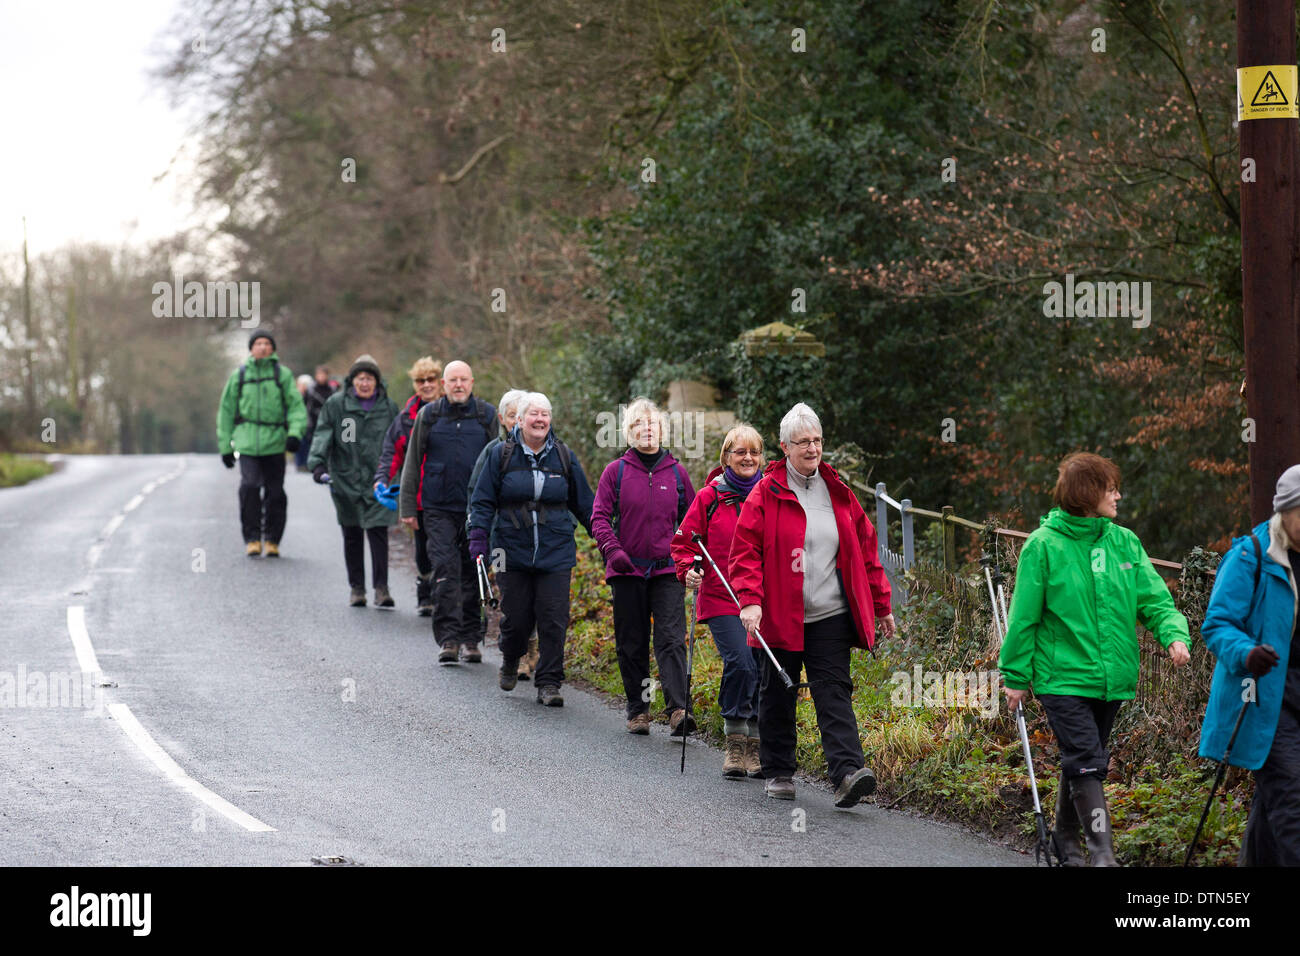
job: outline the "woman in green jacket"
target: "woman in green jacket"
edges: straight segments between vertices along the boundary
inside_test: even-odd
[[[397,405],[388,397],[377,363],[366,353],[354,362],[342,387],[323,404],[314,433],[308,463],[317,483],[329,483],[344,541],[344,554],[350,588],[350,606],[366,606],[364,567],[365,539],[369,539],[375,605],[382,608],[395,607],[387,585],[387,529],[397,522],[396,512],[386,509],[372,494],[372,483],[387,429],[398,413]]]
[[[1187,623],[1134,533],[1115,524],[1121,474],[1112,461],[1090,453],[1074,453],[1061,461],[1053,497],[1056,505],[1027,540],[1020,554],[1006,635],[999,663],[1010,709],[1014,712],[1032,687],[1057,738],[1061,756],[1061,775],[1053,839],[1063,865],[1082,866],[1081,827],[1093,866],[1116,866],[1103,786],[1109,763],[1108,739],[1121,702],[1134,698],[1139,670],[1138,621],[1152,631],[1178,667],[1189,660]]]

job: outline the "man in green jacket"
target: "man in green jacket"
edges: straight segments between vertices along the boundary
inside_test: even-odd
[[[249,339],[250,359],[231,374],[222,393],[217,418],[217,446],[226,468],[234,468],[237,452],[241,476],[239,495],[242,532],[248,556],[261,555],[264,542],[267,557],[277,557],[287,515],[287,500],[284,490],[285,452],[296,452],[306,429],[306,411],[290,370],[278,364],[273,336],[264,331],[255,331]]]
[[[1138,621],[1150,629],[1178,667],[1188,661],[1188,625],[1134,532],[1113,523],[1120,498],[1118,468],[1109,460],[1091,453],[1074,453],[1061,462],[1052,510],[1022,546],[1006,632],[999,663],[1010,709],[1014,712],[1031,688],[1043,706],[1059,745],[1062,771],[1054,835],[1058,856],[1065,865],[1082,865],[1081,828],[1094,866],[1116,866],[1104,793],[1109,760],[1108,739],[1121,702],[1135,697],[1139,668]]]

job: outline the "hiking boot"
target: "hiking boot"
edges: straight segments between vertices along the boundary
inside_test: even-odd
[[[678,737],[687,735],[695,730],[697,726],[693,718],[682,708],[677,708],[672,712],[669,722],[669,736]]]
[[[246,543],[246,556],[260,556],[262,552],[262,545],[261,541],[250,541]]]
[[[455,664],[459,660],[460,644],[457,642],[447,642],[441,646],[440,652],[438,656],[438,662],[441,664]]]
[[[547,685],[537,687],[537,694],[536,698],[538,703],[550,707],[562,707],[564,703],[558,687]]]
[[[746,737],[744,754],[745,768],[749,778],[761,779],[764,775],[762,769],[760,757],[760,738],[754,737]]]
[[[264,545],[264,553],[267,558],[277,558],[281,556],[277,542],[266,541]]]
[[[377,607],[382,608],[391,609],[395,607],[395,603],[387,587],[376,587],[374,590],[374,602]]]
[[[528,651],[520,661],[519,670],[519,680],[531,680],[535,672],[539,657],[537,639],[535,636],[530,639]]]
[[[417,612],[420,617],[431,617],[433,610],[433,575],[431,571],[428,575],[418,575],[417,582]]]
[[[1070,781],[1062,775],[1058,788],[1058,795],[1052,839],[1053,847],[1062,867],[1080,867],[1087,866],[1083,850],[1082,835],[1079,819],[1070,798]]]
[[[1077,818],[1081,823],[1092,867],[1113,867],[1119,865],[1114,855],[1103,780],[1099,776],[1091,775],[1072,779],[1071,784],[1071,797]]]
[[[349,602],[351,607],[363,607],[367,604],[365,588],[359,588],[355,587],[350,589],[350,595]]]
[[[503,661],[499,671],[499,686],[502,691],[512,691],[516,686],[518,677],[517,673],[518,661],[503,657]]]
[[[639,735],[648,735],[650,726],[650,718],[648,713],[640,713],[627,720],[626,726],[628,733]]]
[[[469,642],[460,645],[460,652],[461,660],[468,663],[478,663],[482,662],[482,654],[478,647],[477,643]]]
[[[774,777],[765,781],[765,793],[767,797],[775,799],[791,800],[795,799],[795,786],[792,777]]]
[[[725,777],[732,778],[741,778],[746,776],[745,755],[746,736],[739,734],[727,734],[725,742],[725,754],[722,772]]]
[[[870,769],[865,767],[845,776],[835,790],[835,806],[841,808],[848,808],[854,806],[874,791],[876,786],[876,779]]]

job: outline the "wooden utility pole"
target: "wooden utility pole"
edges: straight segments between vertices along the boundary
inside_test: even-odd
[[[1248,414],[1255,424],[1255,440],[1249,444],[1250,508],[1252,525],[1270,516],[1276,480],[1286,468],[1300,462],[1300,300],[1297,296],[1297,254],[1300,249],[1300,205],[1297,201],[1298,121],[1287,115],[1240,120],[1242,273]],[[1237,0],[1238,68],[1296,65],[1294,0]],[[1240,109],[1283,101],[1294,104],[1296,88],[1279,69],[1274,89],[1263,72],[1239,74]],[[1253,159],[1254,182],[1248,171]]]

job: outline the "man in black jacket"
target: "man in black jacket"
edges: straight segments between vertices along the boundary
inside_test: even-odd
[[[440,647],[439,663],[450,664],[462,658],[468,662],[480,662],[483,627],[479,612],[476,568],[470,557],[465,525],[470,475],[479,453],[496,435],[496,408],[472,395],[473,379],[471,367],[463,361],[452,361],[443,369],[443,397],[422,407],[413,426],[400,482],[399,512],[402,522],[415,527],[417,494],[421,504],[434,578],[433,634]]]

